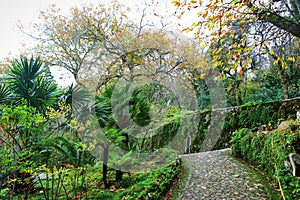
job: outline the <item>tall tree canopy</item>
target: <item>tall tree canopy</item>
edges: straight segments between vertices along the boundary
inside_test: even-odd
[[[190,11],[197,11],[197,18],[191,26],[183,30],[188,31],[192,31],[201,44],[208,48],[211,56],[213,65],[223,73],[224,79],[232,76],[238,73],[242,78],[248,70],[265,69],[269,67],[275,67],[279,74],[284,88],[285,98],[289,98],[288,91],[288,75],[290,68],[294,66],[299,58],[297,51],[294,44],[299,40],[300,34],[300,17],[299,13],[300,9],[300,0],[294,0],[289,1],[281,0],[272,1],[256,0],[217,0],[213,1],[191,0],[174,0],[173,2],[178,8],[176,13],[180,18],[186,14],[190,14]]]
[[[200,50],[197,46],[187,39],[182,37],[177,33],[168,29],[169,24],[163,17],[159,15],[148,5],[143,8],[135,15],[136,19],[130,18],[130,9],[113,0],[108,4],[103,4],[95,3],[72,8],[69,14],[61,14],[58,8],[53,6],[46,10],[41,12],[41,21],[35,25],[35,34],[29,34],[40,44],[33,50],[47,59],[49,66],[60,66],[72,73],[77,83],[84,85],[93,84],[93,89],[97,90],[112,81],[134,71],[136,76],[146,76],[159,77],[158,74],[167,74],[172,76],[176,73],[180,75],[187,75],[187,69],[191,67],[195,68],[199,67],[197,59],[201,59]]]
[[[180,12],[177,11],[180,17],[190,10],[197,10],[197,20],[193,23],[192,27],[185,29],[189,31],[193,30],[195,32],[195,36],[200,39],[201,42],[205,42],[210,46],[221,46],[226,39],[236,37],[236,32],[239,31],[242,38],[228,43],[228,48],[232,49],[231,58],[235,58],[235,62],[240,60],[241,48],[249,52],[245,47],[247,43],[247,48],[264,47],[271,40],[275,38],[283,40],[286,34],[289,34],[293,37],[300,38],[300,29],[299,0],[292,0],[288,2],[283,0],[272,1],[254,0],[234,0],[222,1],[224,0],[208,1],[196,0],[186,1],[174,0],[173,3],[179,8]],[[254,34],[263,29],[263,33],[265,36],[268,32],[268,37],[255,38]],[[221,50],[222,49],[217,48],[214,53],[216,57]],[[251,62],[251,59],[247,58],[248,62]]]

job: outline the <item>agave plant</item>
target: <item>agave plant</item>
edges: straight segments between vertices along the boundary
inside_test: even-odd
[[[39,57],[35,59],[33,56],[29,59],[25,58],[27,57],[22,57],[18,60],[12,61],[9,67],[6,75],[3,79],[7,84],[7,88],[12,94],[11,100],[13,104],[18,105],[22,102],[22,98],[23,99],[27,100],[28,106],[36,107],[39,111],[43,112],[56,101],[57,97],[57,86],[53,78],[50,73],[49,69],[43,64]]]

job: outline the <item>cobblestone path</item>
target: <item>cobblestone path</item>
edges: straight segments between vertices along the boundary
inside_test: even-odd
[[[191,154],[182,156],[184,164],[188,174],[184,184],[180,186],[180,193],[178,199],[185,200],[194,200],[198,199],[213,200],[232,199],[236,200],[241,199],[245,200],[246,199],[260,200],[265,199],[274,199],[274,196],[270,198],[270,188],[263,182],[259,176],[242,163],[230,156],[230,149],[226,149],[222,150]],[[276,191],[273,191],[275,195],[276,198]]]

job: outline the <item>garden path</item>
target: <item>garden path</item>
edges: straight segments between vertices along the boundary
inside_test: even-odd
[[[270,197],[271,193],[277,196],[277,192],[272,190],[264,180],[262,180],[260,176],[244,164],[232,157],[230,153],[230,149],[221,150],[183,155],[182,157],[185,168],[186,171],[181,185],[179,184],[177,194],[179,200],[195,200],[199,199],[212,200],[232,199],[236,200],[241,199],[245,200],[246,199],[260,200],[265,199],[274,199],[274,196]]]

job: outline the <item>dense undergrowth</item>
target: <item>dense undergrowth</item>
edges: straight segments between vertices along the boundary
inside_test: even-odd
[[[233,155],[245,161],[266,175],[266,176],[281,193],[281,199],[290,199],[292,200],[300,198],[300,180],[293,176],[291,167],[285,166],[289,159],[288,157],[290,153],[300,153],[300,123],[298,121],[291,124],[287,130],[276,130],[269,132],[254,132],[249,129],[241,129],[237,131],[232,139],[232,149]]]
[[[99,165],[76,168],[73,166],[67,166],[64,168],[57,169],[51,173],[49,173],[47,178],[37,182],[32,189],[32,193],[29,194],[25,192],[12,196],[11,199],[89,199],[105,199],[109,200],[113,199],[117,200],[122,199],[163,199],[178,176],[182,169],[181,160],[179,159],[169,164],[148,172],[143,172],[128,174],[124,175],[123,180],[118,182],[114,181],[109,181],[110,187],[106,190],[104,184],[101,178],[101,170]],[[0,190],[0,199],[8,199],[9,197],[8,190]],[[115,170],[109,170],[109,177],[112,179],[115,174]]]

